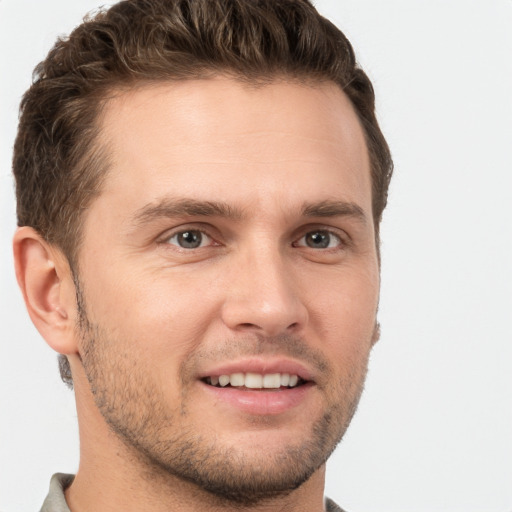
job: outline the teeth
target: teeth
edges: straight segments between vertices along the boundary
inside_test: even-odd
[[[280,374],[268,374],[263,376],[263,387],[266,388],[278,388],[282,385],[281,384]]]
[[[245,378],[243,373],[234,373],[236,374],[232,374],[229,378],[230,384],[233,386],[244,386]]]
[[[223,375],[219,376],[219,382],[220,386],[224,387],[230,383],[230,376],[226,375]]]
[[[229,375],[213,376],[208,378],[207,381],[210,385],[224,387],[229,384],[233,387],[244,387],[252,389],[276,389],[282,387],[294,387],[298,385],[300,378],[296,375],[291,375],[286,373],[262,374],[247,372],[249,373],[236,373]]]
[[[263,386],[263,377],[261,374],[251,373],[247,373],[245,377],[245,387],[252,389],[262,388]]]

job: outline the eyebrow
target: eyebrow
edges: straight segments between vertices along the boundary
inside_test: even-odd
[[[327,200],[314,203],[303,203],[302,215],[306,217],[353,217],[364,224],[367,224],[367,217],[363,209],[358,205],[356,203],[336,200]]]
[[[137,211],[134,216],[134,225],[142,225],[162,218],[185,217],[213,217],[213,216],[239,220],[244,216],[242,210],[223,202],[213,201],[204,201],[182,198],[184,199],[163,198],[160,201],[146,205]]]
[[[241,221],[246,216],[242,209],[221,201],[206,201],[184,198],[179,199],[171,198],[164,198],[156,202],[145,205],[136,212],[133,218],[133,222],[137,227],[159,219],[181,217],[218,217]],[[304,217],[318,217],[322,218],[333,217],[353,217],[364,224],[368,221],[363,209],[355,203],[337,200],[323,200],[325,201],[303,203],[300,214]]]

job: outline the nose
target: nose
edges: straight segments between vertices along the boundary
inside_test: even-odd
[[[300,295],[298,281],[293,271],[276,249],[265,253],[260,251],[256,254],[248,254],[233,265],[230,271],[222,311],[223,322],[231,329],[237,331],[245,331],[271,337],[281,334],[299,333],[304,328],[308,320],[308,310]]]

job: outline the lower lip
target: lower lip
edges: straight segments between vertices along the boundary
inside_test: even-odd
[[[283,388],[272,390],[248,390],[243,388],[229,387],[222,388],[209,385],[201,382],[206,391],[210,393],[218,400],[224,402],[237,409],[243,412],[255,415],[275,415],[280,414],[300,405],[305,399],[307,394],[313,389],[313,383],[307,383],[294,388]]]

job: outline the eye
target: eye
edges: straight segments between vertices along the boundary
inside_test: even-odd
[[[327,249],[339,247],[343,244],[341,238],[337,235],[329,231],[325,230],[315,230],[307,233],[298,240],[294,245],[304,247],[308,247],[316,249]]]
[[[206,246],[212,244],[212,238],[200,230],[190,230],[186,230],[176,233],[167,239],[167,243],[177,246],[184,249],[194,249]]]

